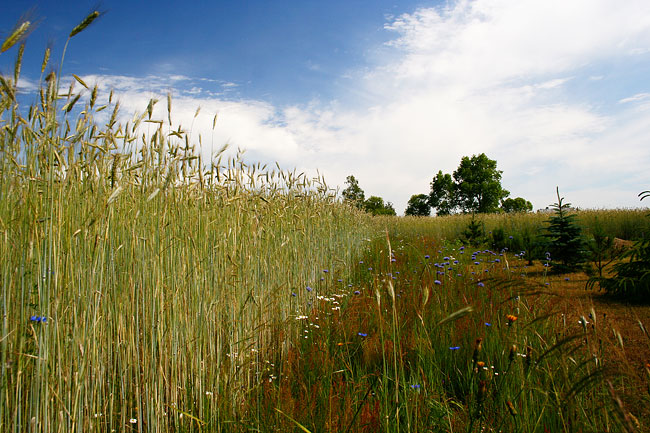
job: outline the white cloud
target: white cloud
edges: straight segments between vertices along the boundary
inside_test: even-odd
[[[534,0],[460,0],[442,8],[425,8],[396,17],[385,28],[395,34],[384,61],[370,67],[356,80],[354,97],[341,95],[341,102],[309,103],[302,106],[276,107],[259,100],[226,100],[217,92],[202,91],[201,86],[193,83],[187,92],[177,88],[181,83],[198,82],[187,77],[142,77],[94,76],[103,88],[115,87],[126,110],[143,110],[152,94],[162,97],[174,86],[173,118],[202,135],[206,153],[211,142],[216,150],[226,141],[246,149],[263,162],[277,161],[283,166],[315,173],[318,168],[330,183],[342,185],[347,174],[354,174],[368,195],[380,195],[394,203],[397,210],[402,213],[411,194],[428,192],[429,182],[437,171],[453,172],[462,156],[484,152],[499,163],[505,187],[515,196],[522,195],[541,208],[553,202],[556,184],[565,191],[568,200],[580,207],[638,206],[637,192],[650,186],[648,108],[638,104],[618,105],[617,110],[572,94],[569,86],[574,82],[600,82],[609,72],[596,76],[586,72],[591,65],[634,64],[629,57],[634,53],[636,63],[645,55],[642,50],[650,45],[650,2],[644,0],[616,2],[609,0],[538,1]],[[640,92],[619,102],[637,102],[647,99],[648,92]],[[211,131],[213,113],[220,113],[216,130]],[[200,104],[203,113],[193,122],[194,113]],[[359,76],[342,70],[340,76]],[[352,103],[354,98],[372,103]],[[237,86],[222,82],[221,88]]]

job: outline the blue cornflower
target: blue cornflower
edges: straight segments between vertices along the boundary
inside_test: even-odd
[[[429,259],[431,257],[429,255],[425,255],[425,259]]]
[[[310,286],[307,286],[306,289],[309,293],[310,292],[313,290]]]
[[[328,269],[324,269],[323,271],[324,273],[328,273],[329,272]]]
[[[460,346],[453,346],[448,348],[451,350],[459,350],[460,348]]]
[[[292,297],[296,297],[297,296],[295,292],[292,292],[291,295]]]
[[[478,287],[483,287],[485,286],[483,282],[478,282]]]
[[[363,337],[367,337],[369,335],[366,333],[359,332],[358,335],[359,336]]]
[[[441,285],[442,284],[440,280],[436,280],[435,279],[434,284],[439,285]]]
[[[354,295],[360,295],[361,292],[359,290],[355,290],[357,291],[354,291]]]
[[[492,323],[486,322],[484,323],[486,327],[487,325],[488,327],[493,325],[490,324]]]
[[[412,389],[419,389],[422,387],[418,384],[414,384],[410,386]]]

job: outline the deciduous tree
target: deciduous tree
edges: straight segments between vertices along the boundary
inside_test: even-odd
[[[410,216],[430,216],[431,208],[429,204],[429,197],[425,194],[418,194],[416,195],[412,195],[408,202],[407,207],[405,211],[405,215]]]
[[[529,212],[533,210],[533,206],[531,202],[526,200],[520,196],[516,198],[508,198],[503,201],[501,207],[503,211],[507,213],[524,212]]]

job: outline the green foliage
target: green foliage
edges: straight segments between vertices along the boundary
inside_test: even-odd
[[[502,171],[497,170],[497,162],[488,158],[485,154],[480,154],[462,158],[459,166],[452,176],[439,171],[431,183],[431,191],[429,196],[430,204],[436,211],[437,215],[449,215],[457,209],[467,213],[492,213],[498,211],[500,202],[509,195],[508,191],[501,187],[501,177]]]
[[[425,194],[419,194],[417,195],[412,195],[408,202],[407,207],[405,211],[405,215],[410,216],[430,216],[431,208],[429,204],[429,197]]]
[[[588,284],[592,286],[596,282],[611,296],[632,301],[637,301],[648,302],[650,294],[650,240],[643,240],[636,242],[633,248],[621,255],[622,261],[613,266],[614,276],[610,278],[599,278],[597,277],[590,279]]]
[[[362,209],[364,205],[365,197],[364,191],[360,187],[357,180],[354,176],[351,175],[346,178],[346,182],[347,187],[343,190],[342,194],[344,201],[360,209]]]
[[[374,215],[396,215],[396,212],[391,202],[384,203],[383,198],[376,196],[372,196],[365,200],[365,193],[360,187],[357,180],[354,176],[351,175],[346,178],[346,183],[347,187],[343,190],[342,195],[345,203],[349,204]]]
[[[614,276],[610,278],[598,277],[591,277],[588,283],[588,287],[593,286],[597,283],[611,296],[632,301],[648,302],[650,298],[650,239],[642,239],[635,242],[634,247],[620,255],[622,260],[613,266]],[[650,195],[650,191],[645,191],[639,194],[642,200]]]
[[[592,237],[586,244],[588,254],[588,258],[593,264],[599,278],[603,278],[603,269],[614,261],[613,260],[617,258],[619,254],[615,249],[614,244],[614,238],[611,236],[607,236],[602,225],[596,218],[595,224],[592,228]],[[590,267],[586,269],[589,274],[594,273],[594,269]]]
[[[384,201],[381,197],[375,196],[371,196],[364,202],[363,206],[363,210],[374,215],[396,215],[396,212],[391,202],[384,203]]]
[[[429,197],[429,205],[436,210],[436,214],[439,216],[449,215],[453,213],[456,208],[455,189],[455,185],[450,174],[444,174],[440,170],[431,183],[431,191]]]
[[[485,233],[485,229],[484,224],[476,219],[474,215],[472,215],[472,218],[467,226],[463,231],[460,236],[463,240],[473,246],[478,246],[485,242],[486,238]]]
[[[498,211],[500,201],[508,196],[509,192],[501,187],[501,177],[502,171],[497,170],[497,162],[488,158],[483,152],[479,156],[474,155],[470,158],[466,157],[462,158],[460,165],[453,175],[456,187],[456,195],[460,208],[466,212],[489,213]]]
[[[546,229],[547,248],[552,261],[552,269],[554,273],[566,273],[580,270],[585,262],[586,258],[585,242],[582,236],[582,230],[576,221],[576,213],[570,213],[570,203],[563,203],[564,198],[560,197],[559,188],[556,188],[558,202],[550,206],[555,210],[555,215],[548,220],[549,225]]]
[[[516,198],[508,198],[503,201],[501,207],[502,210],[507,213],[522,212],[529,212],[533,210],[533,206],[531,202],[526,200],[520,196]]]

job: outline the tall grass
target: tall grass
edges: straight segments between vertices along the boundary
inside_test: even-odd
[[[155,100],[129,123],[119,123],[119,104],[111,95],[103,106],[98,91],[76,76],[61,90],[57,74],[50,72],[39,90],[40,101],[26,109],[18,103],[19,56],[14,77],[3,77],[0,104],[0,257],[3,317],[1,334],[0,431],[145,431],[149,432],[193,430],[208,426],[214,431],[258,423],[257,404],[249,395],[268,378],[269,365],[287,352],[298,331],[294,317],[308,308],[307,285],[325,296],[331,287],[320,281],[321,269],[344,272],[359,248],[367,224],[358,214],[339,204],[322,179],[309,179],[303,174],[247,164],[238,156],[226,158],[222,152],[205,162],[189,138],[191,132],[172,124],[171,97],[168,101],[168,122],[151,117]],[[102,112],[110,113],[101,125]]]

